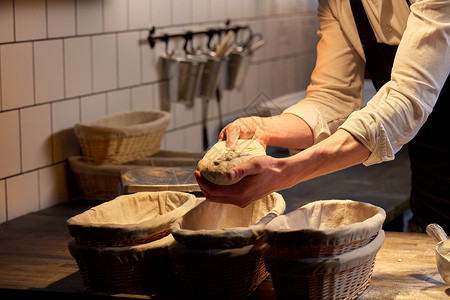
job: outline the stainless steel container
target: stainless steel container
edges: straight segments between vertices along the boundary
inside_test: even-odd
[[[223,88],[227,90],[231,90],[235,88],[239,90],[242,88],[252,57],[252,54],[242,50],[235,50],[229,55],[229,59],[227,62],[224,73],[225,73],[224,78],[225,78]]]
[[[220,81],[223,74],[224,69],[225,65],[225,59],[220,57],[215,57],[211,55],[204,54],[199,56],[206,59],[206,61],[203,72],[200,85],[200,91],[199,96],[202,97],[211,98],[215,97],[215,93]]]
[[[185,104],[192,107],[194,99],[198,92],[206,61],[206,58],[186,54],[174,53],[171,55],[167,54],[161,57],[161,66],[162,78],[168,79],[168,82],[163,89],[161,95],[163,97],[163,101],[187,103]]]

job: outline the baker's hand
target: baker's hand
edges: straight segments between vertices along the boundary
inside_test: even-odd
[[[257,141],[262,144],[265,149],[267,145],[268,136],[264,129],[265,119],[260,117],[244,117],[236,120],[229,124],[220,132],[219,137],[219,141],[226,141],[226,145],[229,150],[234,150],[237,145],[239,139],[252,139]]]
[[[202,192],[209,201],[232,204],[241,207],[245,207],[253,201],[261,198],[284,187],[281,179],[282,161],[269,156],[257,156],[240,165],[233,168],[228,171],[228,175],[230,179],[240,179],[240,181],[232,185],[216,185],[203,178],[198,170],[193,173],[199,185]]]

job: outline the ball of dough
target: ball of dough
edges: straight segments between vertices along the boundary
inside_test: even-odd
[[[198,163],[198,169],[207,180],[218,185],[232,185],[240,180],[230,180],[227,176],[228,170],[247,161],[248,160],[253,157],[266,155],[264,147],[258,142],[254,140],[239,140],[235,150],[231,151],[226,149],[226,142],[222,141],[217,143],[207,151],[203,158]]]

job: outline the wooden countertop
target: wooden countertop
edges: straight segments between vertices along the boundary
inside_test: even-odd
[[[46,298],[64,299],[73,298],[110,298],[110,295],[89,295],[84,292],[84,287],[75,261],[68,252],[67,243],[71,238],[68,233],[65,221],[70,217],[81,212],[98,203],[85,201],[74,201],[27,215],[5,223],[0,224],[0,299],[9,299],[4,296],[20,295],[24,294],[35,297],[40,294],[45,294]],[[370,287],[357,299],[365,300],[372,299],[450,299],[450,287],[443,282],[436,268],[434,252],[435,242],[425,234],[386,232],[386,240],[378,253]],[[276,299],[272,287],[272,283],[269,277],[248,299]],[[127,298],[163,299],[159,297],[145,295],[115,295],[112,299]]]

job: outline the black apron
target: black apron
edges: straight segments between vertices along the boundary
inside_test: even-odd
[[[450,99],[444,99],[450,92],[448,76],[434,109],[418,133],[408,144],[412,175],[411,180],[410,207],[413,214],[413,222],[423,230],[430,223],[438,223],[448,232],[450,232],[450,141],[449,137],[450,129]],[[389,80],[397,46],[378,43],[360,0],[350,0],[352,11],[366,58],[366,69],[370,75],[376,89],[378,90]]]

